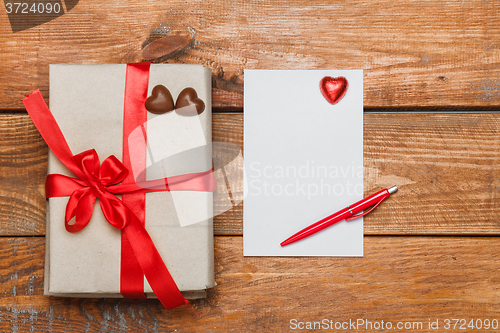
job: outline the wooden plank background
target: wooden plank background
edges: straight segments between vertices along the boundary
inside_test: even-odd
[[[365,117],[365,189],[369,192],[377,188],[398,184],[400,191],[365,219],[365,235],[387,235],[365,237],[365,258],[317,258],[310,260],[295,258],[243,258],[241,205],[215,218],[216,270],[217,285],[206,300],[193,302],[193,308],[165,311],[157,301],[70,299],[43,296],[44,212],[43,185],[46,167],[47,148],[26,114],[0,115],[0,137],[4,138],[0,150],[2,193],[0,200],[1,259],[0,274],[0,327],[6,331],[55,330],[121,332],[179,330],[206,332],[211,331],[287,331],[293,318],[303,321],[365,319],[373,321],[416,322],[428,325],[428,319],[444,320],[449,316],[469,318],[494,319],[497,314],[499,287],[495,272],[499,267],[496,237],[464,237],[464,235],[498,235],[499,197],[499,115],[495,113],[475,114],[389,114],[367,113]],[[213,142],[230,142],[242,146],[242,114],[214,114]],[[438,235],[416,237],[411,235]]]
[[[0,109],[21,109],[21,97],[38,86],[46,96],[48,92],[48,63],[122,63],[145,61],[202,64],[213,69],[214,107],[242,108],[243,70],[255,68],[294,69],[365,69],[365,106],[369,108],[420,107],[498,107],[500,94],[499,67],[500,51],[498,47],[500,32],[498,18],[500,3],[495,0],[422,0],[418,1],[396,0],[359,0],[336,2],[321,0],[306,1],[302,0],[262,2],[193,1],[187,2],[180,0],[158,1],[149,0],[111,1],[86,0],[80,2],[69,12],[45,24],[13,33],[6,12],[0,11],[0,78]]]
[[[499,269],[499,238],[398,237],[394,238],[367,236],[365,240],[365,256],[361,258],[316,258],[312,259],[243,257],[241,237],[216,237],[215,245],[217,286],[212,289],[207,299],[192,302],[192,309],[180,308],[167,311],[155,300],[91,299],[60,298],[43,296],[43,238],[0,238],[0,273],[1,311],[0,324],[3,332],[254,332],[288,332],[292,318],[305,322],[326,320],[336,322],[363,319],[373,322],[389,321],[396,327],[398,322],[422,323],[422,329],[393,331],[429,332],[429,320],[439,320],[441,331],[455,332],[460,330],[443,330],[445,318],[498,319],[499,275],[494,273]],[[374,332],[361,325],[357,331]],[[318,330],[332,332],[336,330]]]
[[[499,248],[500,220],[500,114],[494,111],[500,107],[500,20],[500,2],[492,0],[358,0],[338,2],[293,0],[234,2],[128,0],[63,1],[65,14],[46,23],[29,28],[30,22],[16,19],[11,22],[5,11],[0,11],[0,233],[0,332],[266,332],[290,331],[290,320],[343,322],[359,320],[422,323],[422,327],[404,331],[429,331],[429,322],[439,320],[439,331],[445,331],[445,319],[500,320]],[[44,179],[46,174],[47,147],[24,111],[20,99],[37,87],[48,100],[48,63],[123,63],[142,61],[202,64],[212,69],[214,114],[213,141],[237,144],[243,151],[243,69],[364,69],[364,160],[366,193],[397,184],[400,190],[365,219],[365,256],[361,258],[276,258],[242,257],[242,203],[214,219],[216,282],[207,299],[194,301],[191,307],[165,311],[157,300],[74,299],[43,296],[43,276],[45,221]],[[242,169],[237,170],[237,190],[242,188]],[[401,113],[407,111],[435,111],[436,113]],[[362,326],[356,331],[373,331]],[[27,29],[14,32],[12,27]]]
[[[399,191],[392,197],[389,204],[384,204],[365,218],[365,235],[499,235],[500,197],[500,115],[496,113],[470,114],[422,114],[366,113],[364,117],[364,148],[365,190],[366,194],[398,184]],[[5,236],[16,235],[31,236],[44,235],[45,221],[44,181],[46,173],[47,146],[26,114],[0,116],[0,135],[3,139],[0,148],[0,159],[2,176],[0,180],[0,234]],[[243,151],[243,114],[214,114],[213,119],[213,141],[237,144]],[[242,235],[242,203],[231,210],[215,218],[214,226],[216,235]],[[243,170],[239,168],[236,172],[238,179],[237,189],[243,189]],[[214,200],[216,205],[222,200],[216,195]],[[232,194],[242,196],[241,191]]]

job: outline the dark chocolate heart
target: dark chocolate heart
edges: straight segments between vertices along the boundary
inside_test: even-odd
[[[175,109],[176,113],[182,116],[192,116],[201,114],[205,110],[205,105],[203,101],[199,98],[195,89],[189,87],[182,90],[178,97],[175,105]],[[192,108],[185,108],[190,105],[194,105],[196,109],[196,114]]]
[[[320,82],[320,90],[325,99],[332,105],[338,103],[345,95],[347,91],[348,86],[348,82],[346,78],[341,76],[334,78],[335,77],[325,76]]]
[[[151,96],[146,99],[145,105],[146,109],[151,112],[155,114],[163,114],[170,111],[174,110],[174,104],[172,96],[169,90],[165,86],[161,85],[158,85],[153,88]]]

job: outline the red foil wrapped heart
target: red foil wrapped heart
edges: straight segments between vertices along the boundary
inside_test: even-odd
[[[345,95],[347,91],[348,87],[348,82],[346,78],[341,76],[335,77],[325,76],[320,82],[320,90],[325,99],[332,105],[337,104]]]

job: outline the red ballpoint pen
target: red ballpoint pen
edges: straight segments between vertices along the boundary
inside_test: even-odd
[[[334,224],[343,220],[349,221],[365,215],[374,210],[379,204],[393,193],[397,191],[397,186],[390,187],[392,188],[382,190],[351,205],[319,221],[309,226],[293,235],[281,243],[282,247],[300,240],[316,233]],[[359,214],[362,211],[370,206],[374,206],[366,212]]]

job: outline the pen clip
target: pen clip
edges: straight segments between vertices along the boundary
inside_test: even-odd
[[[379,201],[367,211],[359,214],[354,215],[345,219],[346,221],[350,221],[366,215],[373,211],[379,204],[387,198],[386,196],[385,198],[383,198]]]

